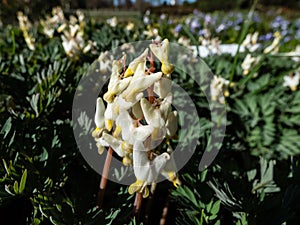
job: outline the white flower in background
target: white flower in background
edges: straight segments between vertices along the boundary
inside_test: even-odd
[[[218,101],[222,104],[225,104],[225,100],[224,96],[227,97],[229,96],[229,93],[227,88],[229,84],[229,81],[219,76],[217,76],[215,75],[213,80],[211,81],[210,88],[210,92],[212,101]]]
[[[108,51],[104,51],[106,52],[101,52],[100,55],[97,60],[99,64],[99,69],[97,69],[97,73],[98,72],[104,73],[111,70],[112,63],[113,59],[112,55],[109,55]]]
[[[180,44],[186,47],[190,47],[190,39],[187,38],[183,36],[182,36],[178,39],[177,43],[178,41],[178,44]]]
[[[112,27],[116,27],[118,23],[117,18],[118,17],[113,16],[115,17],[110,18],[106,20],[107,24],[108,24]]]
[[[159,36],[158,29],[148,25],[147,28],[147,30],[143,31],[143,34],[146,35],[146,39],[153,39],[155,41],[161,41],[162,38]]]
[[[244,75],[248,75],[250,71],[253,67],[254,66],[260,61],[260,57],[252,57],[251,54],[247,54],[242,64],[241,63],[242,70],[243,68],[243,73]]]
[[[247,34],[246,38],[245,39],[242,43],[241,45],[246,48],[251,52],[253,52],[257,50],[259,46],[257,43],[259,33],[257,32],[253,33],[255,34]]]
[[[126,30],[128,31],[132,31],[134,29],[135,25],[133,22],[128,22],[128,24],[126,26]]]
[[[271,45],[267,47],[264,49],[264,53],[267,54],[271,53],[273,54],[278,52],[279,50],[279,44],[282,37],[281,36],[280,31],[279,33],[278,31],[274,33],[274,39]]]
[[[35,40],[32,34],[30,34],[29,30],[30,30],[32,26],[29,20],[28,21],[28,17],[23,14],[24,13],[19,11],[17,14],[17,17],[19,22],[19,26],[23,33],[23,36],[27,45],[30,50],[35,50],[35,45],[34,47]]]
[[[294,76],[290,75],[284,76],[284,81],[283,86],[288,87],[293,91],[296,91],[297,89],[298,84],[299,86],[300,72],[298,71],[296,72],[295,72]]]

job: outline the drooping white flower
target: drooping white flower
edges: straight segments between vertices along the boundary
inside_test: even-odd
[[[161,174],[174,184],[175,188],[176,187],[181,184],[181,182],[178,177],[177,173],[177,169],[176,164],[174,158],[174,153],[172,148],[169,144],[167,151],[167,152],[170,156],[170,158],[166,163],[161,172]]]
[[[228,92],[227,88],[229,84],[229,81],[219,76],[217,76],[215,75],[213,80],[211,81],[210,88],[210,92],[212,101],[216,101],[218,100],[221,104],[225,104],[225,100],[224,95],[225,97],[229,96],[229,92]]]
[[[161,172],[162,170],[165,166],[170,157],[168,153],[162,153],[162,154],[155,157],[154,160],[150,161],[148,157],[148,153],[144,151],[133,151],[133,165],[134,171],[137,181],[134,183],[130,185],[128,190],[131,195],[135,192],[139,192],[143,193],[143,197],[147,197],[149,195],[149,191],[146,185],[156,182],[158,176]]]
[[[136,70],[138,65],[141,63],[145,63],[146,61],[146,60],[148,53],[148,48],[146,48],[142,54],[136,58],[130,63],[129,63],[128,67],[125,72],[124,75],[124,77],[126,77],[130,76],[134,74]]]
[[[244,75],[248,75],[251,69],[255,65],[259,62],[260,58],[261,57],[252,57],[251,54],[247,54],[242,64],[241,63],[242,70],[243,68],[243,73]]]
[[[139,63],[135,72],[129,85],[122,94],[122,97],[128,102],[132,102],[136,101],[136,98],[139,93],[147,89],[148,88],[161,78],[162,74],[161,72],[154,73],[150,74],[146,74],[145,69],[145,63],[144,62],[140,63]]]
[[[164,39],[161,43],[154,43],[150,44],[150,48],[153,53],[158,59],[162,64],[161,69],[161,71],[165,74],[171,74],[174,70],[174,64],[173,66],[170,62],[169,64],[169,43],[168,39]]]
[[[281,36],[280,31],[279,33],[278,31],[274,33],[274,39],[272,43],[272,44],[265,48],[263,52],[266,54],[273,53],[277,53],[279,49],[279,44],[282,37]]]
[[[252,34],[247,34],[247,35],[244,41],[243,41],[241,45],[246,48],[251,52],[253,52],[257,50],[259,46],[257,43],[259,33],[257,32],[256,32]]]
[[[122,65],[120,61],[113,61],[111,77],[108,86],[108,90],[104,95],[103,97],[105,101],[109,102],[109,103],[113,101],[116,95],[118,95],[124,91],[128,86],[132,78],[133,77],[129,77],[121,79],[119,76],[120,74],[120,70],[122,69]]]

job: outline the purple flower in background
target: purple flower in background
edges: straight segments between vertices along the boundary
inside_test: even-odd
[[[193,19],[190,25],[190,28],[192,32],[196,32],[194,31],[198,28],[200,28],[200,24],[198,18],[194,18],[196,19]]]
[[[199,36],[204,36],[206,33],[204,29],[200,29],[198,33]]]
[[[295,36],[296,38],[300,38],[300,28],[298,29],[297,30]]]
[[[259,41],[267,41],[271,40],[273,36],[272,33],[267,33],[266,35],[262,35],[259,37]]]
[[[179,23],[174,29],[175,32],[178,33],[181,31],[182,27],[181,23],[180,25]]]
[[[283,42],[287,42],[291,40],[291,37],[290,36],[286,36],[285,38],[284,36]]]
[[[199,14],[199,10],[195,9],[194,8],[193,13],[194,15],[198,15]]]
[[[161,14],[160,17],[161,20],[165,20],[166,18],[166,14]]]

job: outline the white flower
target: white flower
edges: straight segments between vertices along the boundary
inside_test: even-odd
[[[122,69],[122,65],[120,61],[113,61],[112,71],[110,80],[108,86],[108,90],[104,95],[104,100],[108,102],[112,102],[114,99],[116,95],[118,95],[124,91],[128,86],[132,78],[133,77],[129,77],[121,79],[119,76],[120,76],[120,70]]]
[[[164,74],[160,80],[156,82],[155,81],[154,87],[154,91],[159,97],[163,99],[171,92],[171,88],[172,84],[171,75],[169,74]]]
[[[104,126],[104,120],[105,106],[101,97],[98,97],[97,100],[95,116],[94,120],[97,127],[98,128],[103,128]]]
[[[299,86],[300,73],[298,72],[296,72],[294,76],[284,76],[284,82],[283,86],[284,86],[287,87],[285,86],[291,87],[289,88],[293,91],[296,91],[297,89],[298,84]]]
[[[116,125],[120,127],[122,131],[122,139],[130,144],[134,145],[133,146],[138,144],[145,141],[147,137],[149,137],[153,131],[153,127],[149,125],[142,125],[138,124],[138,122],[132,118],[127,110],[121,110],[116,120]],[[143,151],[145,149],[136,149],[134,146],[134,150],[139,150]]]
[[[259,33],[257,32],[253,33],[255,34],[247,34],[246,38],[245,39],[242,44],[242,46],[243,46],[249,50],[250,52],[254,52],[259,46],[257,43]]]
[[[265,48],[264,51],[265,54],[272,53],[277,53],[279,49],[279,43],[282,37],[281,36],[280,31],[279,33],[278,31],[274,33],[274,39],[271,45]]]
[[[176,164],[174,159],[174,155],[172,147],[169,144],[167,151],[167,152],[170,156],[170,158],[166,163],[161,172],[161,174],[165,177],[170,181],[173,182],[174,186],[176,187],[181,184],[181,182],[178,177],[177,175],[177,171]]]
[[[146,74],[145,69],[145,63],[143,63],[145,62],[139,63],[133,77],[132,78],[129,85],[122,94],[122,97],[128,102],[132,102],[136,101],[136,98],[138,94],[148,88],[161,78],[162,74],[161,72],[154,73],[150,74]]]
[[[229,81],[223,78],[218,76],[214,76],[214,78],[211,82],[210,89],[211,97],[213,101],[217,101],[218,100],[221,104],[225,104],[225,101],[224,94],[226,98],[229,94],[227,87],[229,83]]]
[[[132,61],[128,66],[128,67],[125,72],[124,75],[124,77],[126,77],[130,76],[134,74],[136,70],[138,65],[141,63],[145,63],[146,61],[146,60],[148,53],[148,48],[146,48],[144,52],[139,56]]]
[[[252,57],[251,54],[247,54],[242,64],[241,65],[241,66],[243,70],[243,74],[245,75],[249,74],[250,70],[253,66],[259,62],[260,58],[261,57]]]
[[[149,195],[149,191],[146,185],[156,182],[158,176],[161,172],[164,167],[165,167],[166,163],[170,158],[169,154],[167,153],[162,153],[162,154],[155,157],[154,160],[150,161],[148,157],[148,153],[147,152],[139,151],[133,151],[133,165],[134,171],[137,181],[134,183],[130,185],[128,190],[131,195],[135,192],[139,192],[143,193],[143,197],[147,197]]]
[[[107,23],[112,27],[116,27],[118,22],[117,20],[117,16],[116,18],[115,16],[111,18],[106,20]]]
[[[161,71],[165,74],[171,74],[174,70],[174,65],[170,64],[169,61],[168,56],[169,58],[169,43],[168,39],[164,39],[161,43],[154,43],[150,44],[150,48],[153,53],[158,59],[162,64],[161,69]]]

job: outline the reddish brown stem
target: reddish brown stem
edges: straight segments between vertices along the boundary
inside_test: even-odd
[[[97,205],[100,209],[101,207],[103,202],[104,194],[107,183],[108,175],[111,162],[112,158],[113,150],[111,147],[109,147],[106,158],[102,173],[102,175],[99,187],[98,198]]]
[[[134,205],[134,215],[138,220],[140,212],[142,203],[142,193],[136,193],[136,195]]]
[[[165,225],[166,223],[167,216],[169,208],[169,202],[168,197],[167,197],[165,205],[163,209],[162,216],[160,220],[160,225]]]

